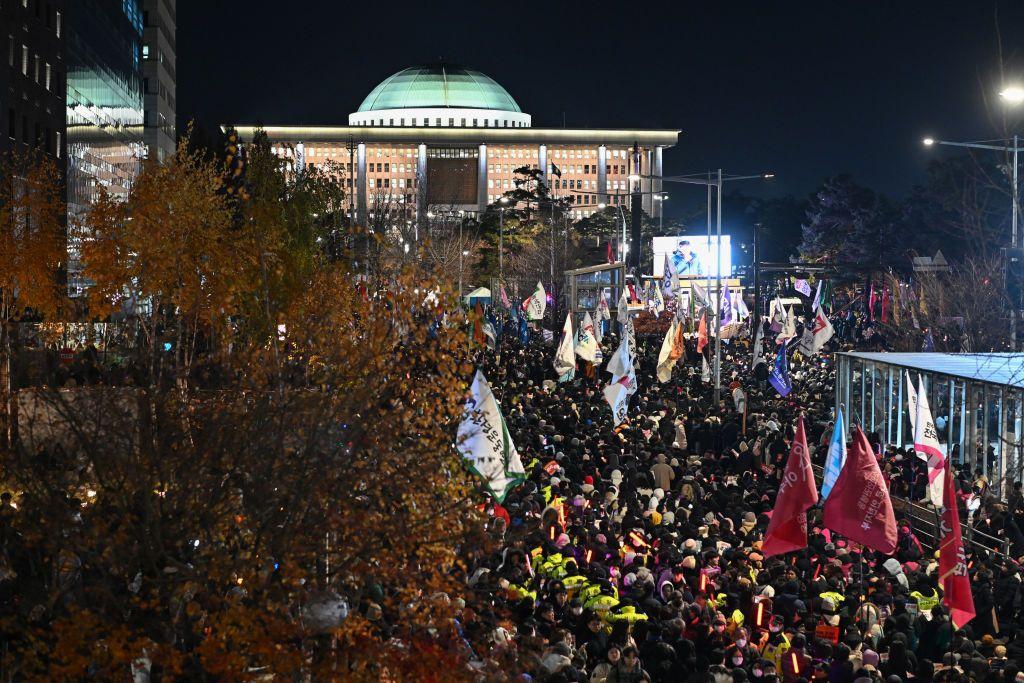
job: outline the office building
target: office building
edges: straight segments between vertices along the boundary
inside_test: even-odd
[[[480,212],[514,187],[515,169],[526,165],[540,169],[554,196],[572,196],[574,218],[597,212],[599,203],[628,206],[631,175],[640,175],[646,213],[657,217],[662,209],[651,195],[661,190],[663,150],[677,144],[678,130],[538,128],[507,91],[490,77],[471,69],[442,64],[408,68],[387,78],[371,91],[357,111],[348,116],[348,125],[328,126],[262,125],[277,153],[304,168],[334,162],[343,168],[358,222],[365,223],[368,215],[384,203],[406,206],[410,215],[422,216],[433,207],[455,208],[468,212]],[[251,140],[257,128],[251,125],[235,125],[243,140]]]
[[[144,103],[144,136],[147,156],[162,162],[175,152],[176,138],[176,0],[142,0],[144,30],[142,50]]]
[[[0,25],[4,29],[0,36],[7,43],[4,47],[5,57],[0,70],[0,103],[0,152],[27,153],[34,150],[42,151],[56,159],[65,157],[66,136],[64,102],[64,85],[66,78],[65,40],[66,22],[65,0],[0,0]]]
[[[143,15],[139,0],[75,0],[67,7],[67,78],[66,101],[67,143],[67,186],[69,223],[82,221],[87,208],[99,196],[101,188],[116,199],[126,197],[145,157],[144,132],[142,59]],[[80,295],[86,283],[81,280],[77,246],[72,239],[69,243],[69,293],[73,296]]]

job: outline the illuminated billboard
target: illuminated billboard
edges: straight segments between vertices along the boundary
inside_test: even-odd
[[[682,277],[714,277],[718,275],[729,277],[732,271],[731,248],[731,240],[729,235],[722,235],[720,250],[717,236],[697,235],[653,237],[653,273],[655,277],[663,277],[667,253],[677,272]]]

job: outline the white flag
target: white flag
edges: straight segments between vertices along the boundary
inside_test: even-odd
[[[792,306],[788,311],[785,312],[785,318],[782,329],[776,338],[776,344],[781,344],[791,339],[796,337],[796,330],[795,317],[792,310]]]
[[[911,427],[911,431],[912,441],[916,434],[916,421],[918,412],[917,397],[917,393],[908,370],[906,372],[906,380],[909,418]],[[902,435],[901,442],[902,444]]]
[[[753,347],[753,358],[751,368],[752,369],[756,368],[759,364],[766,362],[762,355],[763,329],[763,325],[759,322],[755,335]]]
[[[657,381],[664,383],[672,379],[672,370],[675,366],[679,355],[672,352],[676,349],[676,331],[679,325],[674,319],[669,327],[669,331],[665,333],[665,341],[662,342],[662,348],[657,355]]]
[[[672,296],[678,288],[678,275],[674,265],[670,256],[666,252],[665,257],[665,262],[663,272],[663,279],[662,286],[668,296]]]
[[[664,300],[662,295],[661,288],[656,285],[654,286],[653,309],[656,316],[661,314],[665,309]]]
[[[805,327],[803,337],[800,343],[801,350],[807,355],[812,355],[819,352],[834,334],[834,328],[820,306],[816,309],[813,326],[809,327]]]
[[[525,303],[525,308],[527,319],[532,321],[543,319],[546,308],[546,293],[541,281],[538,281],[536,290],[530,298]]]
[[[613,417],[613,423],[616,427],[625,419],[628,407],[629,393],[624,383],[620,381],[611,383],[604,388],[603,393],[612,411]]]
[[[554,367],[556,372],[559,376],[559,381],[568,381],[572,377],[571,373],[575,371],[575,360],[571,314],[572,313],[568,313],[564,324],[562,334],[554,361]]]
[[[575,353],[584,360],[592,363],[596,361],[599,350],[595,325],[589,312],[586,312],[581,326],[579,330],[576,344]]]
[[[915,430],[914,447],[919,457],[927,461],[929,499],[936,508],[941,508],[943,503],[943,490],[945,467],[945,458],[937,437],[937,431],[932,416],[922,378],[919,375],[919,386],[917,394],[917,415],[915,423]]]
[[[702,370],[701,377],[702,381],[706,383],[711,381],[711,373],[709,365],[706,356],[702,355]]]
[[[696,309],[710,305],[710,298],[706,289],[705,289],[695,281],[691,281],[691,286],[692,294],[695,298],[695,309]]]
[[[621,325],[625,326],[627,321],[629,320],[629,300],[627,290],[624,286],[622,292],[617,304],[617,320]]]
[[[612,383],[622,383],[629,395],[635,394],[637,388],[637,384],[633,362],[630,352],[628,339],[623,339],[609,361],[606,370],[612,374]]]
[[[458,432],[458,450],[472,471],[483,480],[493,497],[500,503],[511,489],[525,478],[525,471],[519,455],[512,441],[493,393],[483,374],[478,370],[472,383]]]

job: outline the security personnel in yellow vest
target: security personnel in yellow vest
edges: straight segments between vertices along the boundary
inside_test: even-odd
[[[763,657],[771,661],[775,664],[777,670],[781,671],[783,657],[790,648],[791,644],[789,639],[783,631],[783,624],[781,619],[777,616],[773,616],[769,624],[769,629],[768,640],[762,651]]]

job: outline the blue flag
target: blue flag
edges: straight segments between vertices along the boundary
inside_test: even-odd
[[[521,345],[527,345],[529,342],[529,324],[525,316],[519,316],[519,337]]]
[[[820,500],[824,501],[829,495],[846,461],[847,453],[844,424],[842,409],[839,407],[832,437],[829,446],[824,471]]]
[[[773,369],[768,378],[769,383],[776,389],[780,396],[785,397],[792,391],[792,382],[789,374],[788,365],[788,361],[785,344],[780,344],[779,348]]]

